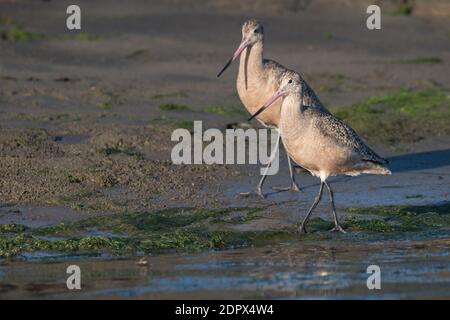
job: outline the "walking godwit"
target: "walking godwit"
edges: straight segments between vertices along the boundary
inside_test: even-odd
[[[222,69],[217,76],[219,77],[231,64],[236,58],[240,56],[239,69],[237,79],[237,91],[242,102],[249,113],[252,114],[266,101],[274,94],[279,86],[279,80],[284,72],[289,70],[280,64],[272,60],[264,59],[263,55],[264,33],[264,27],[257,21],[252,19],[245,22],[242,27],[242,41],[232,57]],[[279,121],[281,102],[277,101],[273,107],[265,113],[258,116],[257,120],[265,126],[270,128],[277,129]],[[273,160],[277,152],[280,139],[280,134],[278,134],[278,139],[272,152],[269,163],[262,177],[257,186],[256,193],[263,198],[262,187],[266,177],[270,164]],[[310,105],[319,107],[320,109],[322,105],[310,87],[305,82],[305,86],[308,89],[304,96],[310,100]],[[290,173],[291,183],[291,188],[285,188],[285,190],[301,191],[295,180],[294,173],[289,155],[287,156]]]
[[[324,109],[312,107],[306,104],[303,98],[305,92],[303,79],[296,73],[291,71],[286,71],[281,78],[280,86],[273,96],[256,112],[252,116],[249,120],[261,113],[281,97],[283,96],[280,117],[279,128],[283,143],[288,154],[294,161],[307,170],[313,175],[320,178],[321,182],[319,192],[307,214],[299,228],[299,232],[306,232],[305,226],[311,214],[321,199],[324,185],[328,188],[335,226],[332,231],[345,232],[339,224],[335,206],[333,192],[327,180],[329,176],[342,175],[356,176],[363,173],[388,175],[392,172],[382,165],[388,163],[366,145],[353,129]]]

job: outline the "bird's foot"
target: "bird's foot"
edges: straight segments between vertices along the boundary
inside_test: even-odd
[[[301,189],[295,182],[289,187],[279,187],[275,186],[271,188],[274,190],[279,191],[289,191],[300,192],[301,190]]]
[[[266,198],[264,194],[263,195],[262,190],[259,186],[256,190],[256,194],[263,199],[264,199]]]
[[[299,234],[305,234],[307,233],[305,225],[302,223],[298,229],[297,232]]]
[[[254,196],[252,195],[257,196],[263,199],[265,199],[266,198],[264,194],[263,194],[261,189],[257,189],[253,192],[243,192],[239,193],[240,196],[245,197]]]
[[[282,192],[280,191],[288,191],[292,189],[289,187],[284,187],[274,186],[270,188],[273,190]]]
[[[329,231],[331,232],[335,232],[346,233],[346,231],[338,224],[336,224],[334,228]]]
[[[296,182],[293,181],[291,186],[291,190],[297,192],[299,192],[303,190],[298,186]]]

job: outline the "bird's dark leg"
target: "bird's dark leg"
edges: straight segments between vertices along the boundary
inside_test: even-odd
[[[318,204],[320,201],[322,196],[323,190],[324,182],[321,182],[320,187],[320,189],[318,195],[317,195],[313,204],[309,210],[306,216],[302,222],[298,230],[299,233],[306,233],[306,229],[305,226],[312,212]]]
[[[327,181],[324,181],[325,184],[329,192],[331,207],[332,209],[335,226],[331,231],[335,232],[339,232],[346,233],[343,228],[339,225],[338,219],[335,206],[334,198],[334,194],[330,186]]]

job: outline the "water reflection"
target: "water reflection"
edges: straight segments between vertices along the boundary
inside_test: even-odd
[[[82,258],[70,261],[62,258],[47,262],[4,262],[0,267],[0,298],[49,298],[53,297],[94,299],[110,297],[129,298],[278,298],[433,298],[448,298],[450,290],[450,263],[449,256],[450,238],[388,243],[356,244],[326,242],[314,243],[299,242],[261,248],[254,248],[194,254],[177,254],[145,257],[149,264],[144,266],[137,263],[139,258],[128,259]],[[78,264],[82,271],[82,290],[77,292],[65,289],[66,267],[70,264]],[[382,272],[382,290],[368,290],[366,286],[367,277],[366,268],[372,264],[380,265]]]

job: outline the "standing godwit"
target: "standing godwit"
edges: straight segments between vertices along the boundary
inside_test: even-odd
[[[281,97],[283,97],[282,102],[279,126],[280,134],[287,153],[294,161],[307,170],[313,175],[320,178],[321,182],[319,192],[307,214],[299,228],[299,232],[306,232],[305,226],[311,214],[321,199],[324,185],[328,188],[335,226],[332,231],[345,232],[339,224],[335,206],[333,192],[327,180],[329,176],[340,175],[346,175],[355,176],[363,173],[388,175],[392,172],[382,165],[388,163],[366,145],[353,129],[324,109],[315,108],[304,103],[303,95],[305,90],[303,80],[296,72],[286,71],[281,79],[279,88],[275,93],[249,120],[261,113]]]
[[[263,26],[257,21],[252,19],[245,22],[242,27],[242,39],[241,43],[231,58],[219,73],[218,78],[227,69],[236,58],[240,56],[239,69],[237,79],[237,90],[240,98],[249,113],[252,114],[266,101],[274,94],[279,86],[279,80],[283,74],[287,69],[280,64],[272,60],[264,59],[263,55],[264,33]],[[274,106],[270,110],[259,116],[257,118],[263,125],[270,128],[277,129],[279,121],[281,102],[276,102]],[[269,163],[263,175],[256,188],[256,193],[263,198],[262,187],[266,177],[270,164],[273,160],[277,152],[280,139],[280,134],[272,152]],[[320,109],[322,105],[310,87],[305,83],[307,90],[304,97],[310,99],[310,105],[319,107]],[[299,191],[300,189],[296,183],[291,161],[288,155],[288,163],[290,172],[291,184],[291,188],[285,188],[285,190],[290,190]]]

